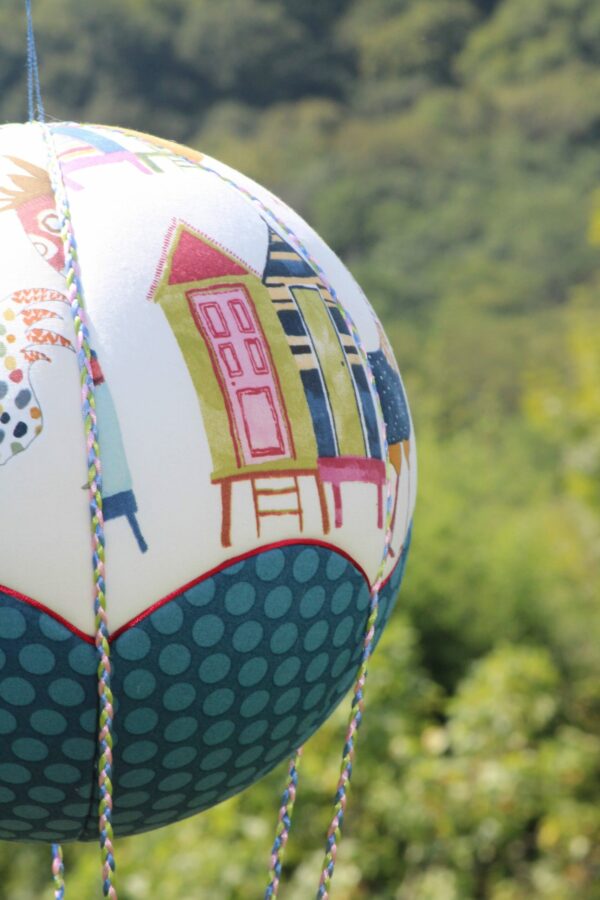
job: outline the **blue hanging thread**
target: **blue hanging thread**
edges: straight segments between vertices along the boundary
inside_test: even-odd
[[[29,122],[35,121],[43,123],[45,119],[44,107],[41,92],[38,61],[33,24],[31,0],[26,0],[27,32],[27,60],[28,82],[28,104]]]

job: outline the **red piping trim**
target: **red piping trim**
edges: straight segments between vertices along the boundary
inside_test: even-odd
[[[86,634],[59,614],[53,611],[41,603],[21,593],[0,584],[0,591],[33,607],[44,613],[58,622],[78,637],[88,643],[94,645],[95,642],[94,637]]]
[[[305,539],[301,541],[294,539],[288,539],[254,549],[225,561],[173,591],[157,601],[114,631],[110,636],[111,643],[126,631],[138,624],[158,609],[182,593],[229,567],[266,551],[291,546],[318,546],[335,552],[347,560],[359,573],[370,588],[371,584],[365,571],[347,552],[324,541],[316,539]],[[95,641],[94,637],[86,634],[59,614],[51,610],[43,604],[15,590],[0,585],[0,591],[28,604],[53,618],[82,640],[93,645]],[[381,588],[385,587],[395,571],[396,565],[392,570],[382,583]],[[400,556],[396,566],[402,560]]]

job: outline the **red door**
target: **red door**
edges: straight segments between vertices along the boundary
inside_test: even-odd
[[[241,464],[248,465],[292,457],[291,441],[281,394],[272,365],[266,339],[256,315],[251,299],[243,285],[189,291],[188,297],[195,322],[208,347],[225,400],[233,433],[237,442],[237,451]]]

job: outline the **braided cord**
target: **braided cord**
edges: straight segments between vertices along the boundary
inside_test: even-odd
[[[92,362],[92,355],[74,232],[69,204],[51,132],[47,126],[43,126],[44,137],[48,148],[50,175],[61,225],[61,232],[65,261],[64,273],[75,333],[80,377],[82,410],[86,440],[90,515],[91,520],[95,626],[95,641],[98,657],[99,727],[98,739],[99,831],[102,864],[103,894],[111,900],[118,900],[114,885],[115,863],[113,848],[112,807],[112,754],[113,698],[111,688],[111,664],[105,590],[105,542],[102,491],[102,479]]]
[[[256,195],[217,170],[203,163],[198,163],[199,167],[213,174],[245,196],[274,222],[290,241],[300,255],[318,274],[341,314],[352,335],[367,374],[381,427],[381,438],[386,470],[386,482],[384,544],[381,561],[372,587],[360,665],[354,687],[350,715],[344,745],[340,775],[335,796],[334,814],[328,830],[325,855],[317,895],[318,900],[328,900],[330,884],[333,876],[355,756],[355,738],[364,716],[364,698],[369,660],[373,652],[375,629],[379,608],[379,597],[392,540],[393,497],[392,492],[393,468],[390,461],[384,416],[373,370],[357,328],[348,310],[343,306],[323,269],[297,235]],[[289,808],[285,838],[286,842],[291,823],[292,808]],[[279,873],[275,872],[275,893],[266,893],[265,898],[275,896],[279,881]],[[277,864],[272,855],[270,887],[273,882],[273,860]]]
[[[269,880],[264,896],[264,900],[273,900],[277,897],[281,875],[283,858],[289,834],[298,784],[298,770],[303,750],[302,746],[294,751],[291,757],[288,770],[288,782],[282,796],[282,802],[279,812],[277,828],[270,859]]]
[[[55,900],[62,900],[65,896],[64,867],[62,846],[54,842],[52,845],[52,873],[54,885],[54,894]]]

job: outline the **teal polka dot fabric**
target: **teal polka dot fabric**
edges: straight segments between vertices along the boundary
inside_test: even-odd
[[[114,823],[116,835],[127,835],[165,825],[203,810],[244,789],[275,766],[319,727],[351,687],[359,664],[370,596],[362,574],[344,557],[329,548],[299,544],[265,551],[230,566],[188,588],[117,636],[112,645],[115,706],[114,757]],[[0,839],[43,841],[94,840],[97,836],[97,790],[95,782],[97,696],[95,647],[37,608],[0,591]],[[391,611],[403,575],[408,542],[392,576],[381,592],[377,641]]]

